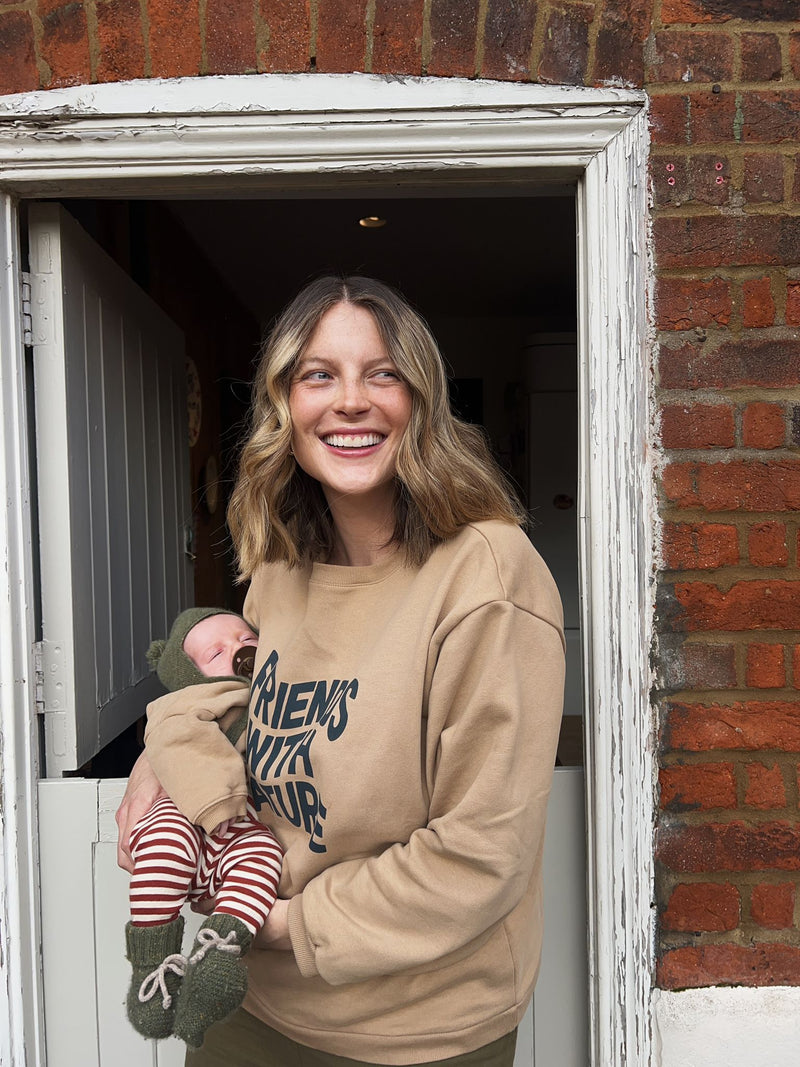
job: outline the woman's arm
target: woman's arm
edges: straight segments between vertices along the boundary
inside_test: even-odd
[[[124,796],[115,816],[119,832],[117,850],[117,861],[119,866],[130,873],[134,870],[129,844],[131,831],[138,821],[152,806],[155,802],[166,794],[151,766],[147,755],[144,751],[137,760],[132,769]]]
[[[428,824],[413,832],[407,843],[392,845],[380,854],[334,865],[312,880],[290,904],[289,921],[293,946],[300,970],[335,985],[427,966],[465,950],[511,912],[527,892],[533,872],[540,863],[546,812],[563,701],[564,656],[561,633],[555,626],[504,600],[474,610],[446,638],[439,651],[428,703],[430,756],[433,760]]]

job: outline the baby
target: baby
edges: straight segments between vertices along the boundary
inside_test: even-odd
[[[243,758],[247,708],[257,637],[240,616],[217,608],[191,608],[177,617],[167,640],[152,642],[147,658],[170,693],[149,705],[145,741],[158,730],[161,765],[153,766],[169,796],[157,801],[131,832],[131,853],[134,865],[130,888],[131,921],[126,925],[127,956],[133,970],[127,1001],[128,1018],[139,1033],[151,1039],[177,1035],[193,1048],[201,1046],[207,1026],[228,1016],[241,1004],[247,989],[247,972],[241,958],[264,923],[276,897],[283,853],[275,837],[260,821],[248,796]],[[203,922],[188,958],[181,954],[183,930],[182,904],[214,898],[214,910]],[[197,698],[186,713],[186,700],[175,700],[171,695],[187,686],[196,686]]]

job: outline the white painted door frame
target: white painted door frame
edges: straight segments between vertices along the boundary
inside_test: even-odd
[[[185,79],[76,87],[0,98],[0,374],[3,398],[0,456],[4,485],[5,566],[0,573],[0,727],[2,731],[2,847],[0,1009],[11,1021],[8,1036],[0,1036],[1,1067],[43,1062],[36,889],[35,783],[32,560],[23,341],[17,285],[20,266],[16,201],[23,197],[254,195],[311,191],[323,181],[341,186],[433,180],[438,194],[457,195],[459,184],[490,182],[522,194],[533,179],[576,181],[579,296],[582,629],[585,641],[588,869],[591,1046],[593,1067],[647,1067],[651,1063],[653,724],[649,701],[654,505],[647,443],[650,427],[646,159],[648,144],[644,94],[626,90],[569,88],[446,79],[409,79],[317,74]]]

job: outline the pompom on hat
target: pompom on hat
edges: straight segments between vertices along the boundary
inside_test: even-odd
[[[209,677],[204,675],[184,651],[183,642],[190,631],[197,623],[210,616],[221,614],[238,616],[235,612],[214,607],[193,607],[185,610],[176,617],[167,640],[154,640],[149,647],[146,655],[151,668],[156,670],[158,677],[168,690],[175,691],[191,685],[201,684],[210,681]],[[225,676],[222,680],[239,679],[239,676]]]

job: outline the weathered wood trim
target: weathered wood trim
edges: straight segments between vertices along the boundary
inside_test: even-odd
[[[151,81],[63,89],[0,97],[0,183],[24,195],[120,195],[145,181],[161,183],[150,192],[251,190],[258,193],[293,182],[350,174],[351,178],[384,170],[421,176],[432,171],[449,180],[479,179],[489,170],[503,171],[505,181],[536,169],[540,177],[548,170],[576,178],[593,156],[618,135],[640,106],[643,95],[621,90],[565,90],[547,86],[473,82],[457,79],[390,79],[366,75],[281,75],[269,76]]]
[[[2,480],[3,505],[0,509],[0,544],[3,554],[0,579],[0,1021],[0,1066],[44,1064],[42,979],[39,955],[40,937],[39,918],[38,849],[35,790],[38,773],[38,743],[35,716],[34,631],[30,488],[25,370],[20,326],[19,243],[16,203],[7,195],[0,194],[0,394],[3,400],[0,421],[0,476]]]
[[[654,727],[649,699],[651,684],[649,660],[653,619],[652,554],[656,510],[647,445],[650,420],[650,362],[647,343],[646,120],[643,112],[588,166],[579,187],[579,345],[581,356],[580,468],[586,473],[581,486],[581,594],[584,607],[584,667],[590,716],[587,721],[587,818],[589,889],[592,1063],[596,1065],[650,1065],[653,918],[650,900],[653,881]]]
[[[390,174],[393,185],[423,175],[451,195],[459,181],[496,183],[497,190],[544,177],[577,179],[581,320],[582,461],[586,484],[581,504],[582,579],[588,721],[587,756],[592,1063],[597,1067],[649,1067],[651,1060],[652,931],[651,922],[653,779],[648,660],[652,609],[650,540],[654,514],[647,443],[649,433],[645,163],[647,136],[642,93],[436,79],[386,79],[363,75],[267,76],[255,78],[194,79],[74,88],[0,99],[0,189],[44,197],[114,195],[165,196],[196,192],[301,191],[312,183],[368,181]],[[19,360],[19,344],[13,324],[3,344],[6,360]],[[24,530],[27,513],[19,510],[14,520]],[[1,663],[4,679],[16,678],[9,665]]]

